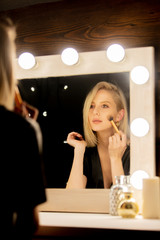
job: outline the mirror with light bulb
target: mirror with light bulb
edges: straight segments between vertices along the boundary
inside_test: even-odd
[[[76,57],[73,61],[72,56],[67,63],[67,51],[71,50],[64,51],[62,55],[55,55],[36,57],[36,62],[33,68],[27,69],[28,67],[21,68],[16,59],[16,73],[19,80],[19,88],[23,99],[30,104],[38,108],[39,112],[38,121],[42,130],[43,135],[45,169],[46,173],[48,188],[65,188],[73,160],[73,150],[66,142],[67,134],[72,131],[76,131],[83,134],[83,128],[82,111],[84,100],[89,90],[99,81],[106,81],[111,82],[119,86],[123,91],[126,97],[129,113],[130,137],[130,173],[132,174],[139,170],[143,170],[151,177],[155,175],[155,133],[154,90],[154,49],[151,47],[128,49],[123,50],[120,46],[121,57],[117,59],[112,53],[114,51],[117,53],[119,45],[115,45],[113,51],[111,47],[107,51],[101,51],[78,53],[74,50],[73,52]]]

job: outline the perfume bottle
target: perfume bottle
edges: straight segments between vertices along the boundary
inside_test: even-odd
[[[120,196],[120,199],[122,200],[119,201],[117,209],[118,215],[124,218],[136,218],[134,217],[138,214],[139,210],[139,209],[138,205],[136,201],[133,197],[133,191],[125,191],[127,192],[122,192]]]
[[[119,201],[120,194],[125,191],[129,191],[131,186],[130,184],[130,180],[129,176],[122,175],[118,176],[115,176],[116,182],[114,186],[113,184],[110,190],[109,197],[109,213],[112,215],[117,216],[118,214],[117,210]]]

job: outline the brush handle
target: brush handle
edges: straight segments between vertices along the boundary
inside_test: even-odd
[[[112,119],[111,121],[110,121],[112,125],[116,132],[120,135],[120,133],[116,125]]]

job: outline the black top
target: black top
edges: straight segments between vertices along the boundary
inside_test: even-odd
[[[19,115],[13,112],[9,111],[2,106],[0,106],[0,154],[1,174],[0,174],[2,178],[0,192],[1,190],[1,198],[3,202],[3,205],[1,205],[1,217],[3,220],[4,227],[3,230],[5,229],[5,236],[7,236],[6,234],[10,234],[17,229],[21,231],[21,238],[27,239],[34,230],[33,228],[32,209],[39,204],[45,202],[46,200],[44,184],[44,177],[42,173],[42,159],[39,152],[36,135],[35,131],[29,122],[25,119]]]
[[[87,184],[86,188],[104,188],[103,177],[102,172],[99,155],[98,152],[97,147],[94,147],[90,148],[86,148],[84,159],[84,166],[83,173],[87,178]],[[130,169],[130,148],[131,147],[127,146],[126,150],[122,158],[122,161],[124,172],[125,175],[129,175]]]

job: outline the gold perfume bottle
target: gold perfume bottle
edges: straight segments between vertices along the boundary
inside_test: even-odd
[[[120,199],[117,210],[119,216],[123,217],[124,218],[135,218],[135,217],[138,213],[139,212],[139,208],[137,203],[135,199],[133,197],[133,192],[131,191],[127,191],[129,192],[125,192],[121,193],[120,198]]]

